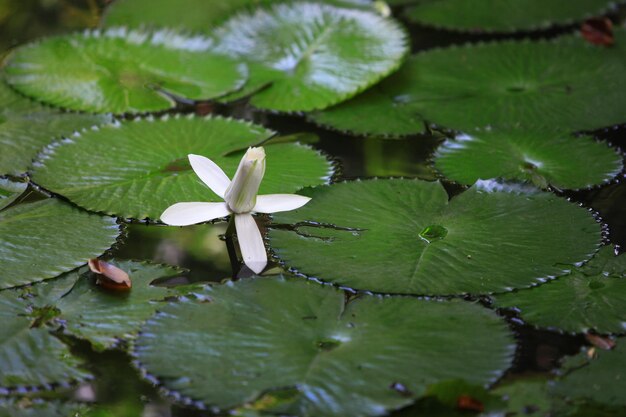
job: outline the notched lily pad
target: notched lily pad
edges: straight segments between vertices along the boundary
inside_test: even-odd
[[[349,287],[386,293],[445,295],[469,293],[482,294],[531,286],[569,271],[574,264],[588,260],[596,251],[601,241],[601,227],[588,211],[555,196],[532,188],[490,182],[480,182],[449,201],[444,188],[437,182],[395,179],[350,182],[304,190],[300,193],[313,199],[301,209],[286,213],[276,213],[269,233],[270,245],[277,257],[288,266],[304,274]]]
[[[6,178],[0,178],[0,210],[6,207],[12,203],[25,191],[28,186],[28,182],[22,182],[12,181]]]
[[[480,33],[485,32],[496,32],[500,33],[546,29],[555,25],[569,25],[589,18],[603,15],[608,12],[615,9],[617,2],[612,0],[570,0],[566,2],[559,0],[484,0],[480,2],[470,2],[463,0],[423,0],[411,3],[418,3],[406,9],[404,15],[409,21],[420,24],[449,30]]]
[[[427,386],[445,380],[463,378],[470,383],[484,385],[498,377],[510,364],[513,351],[513,341],[505,323],[492,312],[475,304],[459,301],[433,301],[402,297],[363,296],[346,304],[344,293],[334,288],[299,279],[279,278],[250,279],[208,288],[201,300],[188,299],[168,305],[147,322],[135,344],[135,354],[141,368],[178,395],[224,410],[245,404],[252,409],[290,415],[313,416],[380,415],[410,403],[423,394]]]
[[[446,140],[436,152],[435,167],[446,177],[456,182],[469,185],[480,179],[495,178],[528,181],[541,188],[551,186],[560,189],[577,189],[586,188],[612,180],[623,168],[623,156],[603,143],[594,141],[592,137],[584,136],[576,137],[547,128],[543,129],[513,129],[477,131],[469,134],[459,134],[453,139]]]
[[[563,377],[554,387],[555,392],[570,399],[585,399],[590,400],[597,404],[622,407],[626,406],[626,399],[623,394],[626,390],[626,343],[626,339],[621,338],[617,340],[617,347],[610,351],[606,351],[594,349],[593,353],[589,350],[585,350],[578,355],[570,358],[565,362],[562,368]]]
[[[563,37],[555,40],[533,41],[508,41],[458,46],[425,51],[411,56],[398,72],[381,84],[349,101],[311,116],[315,122],[342,130],[362,134],[385,134],[397,136],[423,132],[422,120],[449,128],[470,132],[477,128],[516,126],[525,128],[541,125],[566,131],[591,130],[626,122],[626,100],[622,93],[626,85],[626,72],[619,56],[624,56],[621,48],[612,51],[594,46],[574,37]],[[620,39],[626,38],[626,31],[621,30],[615,35]]]
[[[121,28],[47,38],[18,48],[9,57],[5,70],[8,82],[22,93],[53,105],[70,109],[103,113],[133,113],[165,110],[175,106],[174,97],[196,100],[204,100],[218,97],[241,87],[245,81],[247,73],[246,66],[212,51],[210,39],[202,37],[187,37],[168,31],[149,32],[131,31]]]
[[[497,307],[516,308],[524,321],[535,326],[551,328],[573,333],[585,332],[591,330],[600,333],[626,333],[626,255],[615,256],[612,246],[605,246],[588,263],[575,269],[569,274],[535,288],[497,296],[494,302]]]
[[[321,109],[345,100],[372,85],[396,69],[400,64],[408,50],[408,42],[405,32],[397,22],[370,12],[339,8],[317,3],[294,2],[256,10],[252,12],[235,15],[213,33],[216,43],[216,50],[247,62],[250,68],[250,79],[243,92],[227,98],[231,100],[255,92],[250,101],[255,107],[289,112]]]
[[[102,216],[85,212],[57,199],[47,199],[32,203],[22,204],[0,211],[0,289],[31,283],[54,277],[84,264],[89,259],[100,255],[116,242],[120,229],[115,218]]]
[[[3,322],[3,336],[0,340],[0,386],[8,389],[20,387],[49,387],[84,379],[90,375],[80,369],[82,362],[71,354],[67,346],[54,336],[57,332],[88,340],[96,350],[119,347],[120,342],[128,342],[134,338],[141,324],[157,310],[160,301],[193,289],[189,287],[173,289],[148,285],[154,280],[178,275],[183,271],[175,267],[130,261],[109,261],[131,276],[135,285],[130,292],[121,293],[104,289],[96,284],[97,279],[86,267],[67,273],[56,279],[0,292],[0,317]]]
[[[111,121],[111,117],[107,115],[97,115],[63,112],[43,106],[14,92],[4,83],[0,81],[0,146],[2,150],[0,154],[0,175],[7,174],[17,176],[23,174],[41,149],[55,138],[59,137],[63,134],[70,134],[74,131]]]
[[[96,130],[89,130],[71,138],[58,142],[47,148],[35,166],[32,176],[33,181],[47,189],[64,196],[87,209],[125,217],[158,219],[165,208],[177,202],[192,201],[222,201],[200,181],[189,165],[187,154],[198,154],[210,158],[232,177],[246,148],[259,143],[272,136],[273,132],[254,124],[218,117],[208,118],[190,117],[150,118],[106,125]],[[260,190],[260,194],[281,193],[292,193],[303,187],[325,183],[329,180],[332,170],[331,163],[323,156],[309,147],[295,143],[267,145],[267,170]]]

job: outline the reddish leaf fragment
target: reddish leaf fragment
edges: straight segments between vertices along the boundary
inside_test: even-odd
[[[614,44],[613,26],[612,22],[609,18],[603,17],[605,18],[595,18],[589,19],[582,24],[581,29],[581,34],[586,41],[592,44],[602,46],[610,46]]]
[[[484,406],[482,402],[468,395],[462,395],[457,398],[457,409],[478,412],[484,412]]]
[[[88,261],[88,266],[92,272],[98,275],[98,278],[96,284],[110,290],[121,291],[127,291],[131,289],[132,284],[129,275],[121,269],[113,265],[95,258]]]
[[[585,337],[589,343],[600,349],[606,350],[610,350],[614,348],[616,344],[614,340],[608,337],[601,336],[591,333],[585,333]]]

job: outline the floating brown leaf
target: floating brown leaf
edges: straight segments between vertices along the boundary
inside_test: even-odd
[[[614,44],[613,26],[612,22],[609,18],[603,17],[605,18],[595,18],[589,19],[582,24],[581,29],[581,33],[584,39],[591,44],[603,46],[610,46]]]
[[[132,284],[129,275],[123,270],[113,265],[95,258],[88,260],[88,266],[92,272],[98,275],[98,278],[96,284],[110,290],[121,291],[127,291],[131,289]]]
[[[610,350],[614,348],[616,344],[614,340],[608,337],[604,337],[596,334],[590,333],[585,333],[585,337],[589,343],[600,349],[606,350]]]
[[[476,399],[468,395],[462,395],[457,398],[457,409],[461,410],[465,410],[479,412],[484,412],[484,407],[483,403]]]

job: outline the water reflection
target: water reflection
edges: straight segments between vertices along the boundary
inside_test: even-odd
[[[139,259],[179,266],[190,270],[185,276],[187,282],[212,281],[220,281],[232,274],[226,245],[219,237],[226,232],[227,222],[212,224],[203,224],[184,227],[176,227],[135,223],[128,225],[126,236],[122,243],[111,254],[118,259]]]

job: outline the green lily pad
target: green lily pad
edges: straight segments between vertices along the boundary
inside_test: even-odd
[[[559,0],[485,0],[478,3],[469,2],[464,0],[422,0],[405,10],[404,16],[411,22],[443,29],[459,31],[478,32],[510,32],[546,29],[554,25],[570,25],[592,17],[601,16],[616,8],[616,2],[612,0],[570,0],[566,2]]]
[[[25,172],[39,151],[56,137],[66,134],[70,134],[74,131],[111,121],[111,117],[106,115],[96,115],[62,112],[48,108],[20,96],[3,83],[0,83],[0,146],[2,150],[0,154],[0,174],[20,175]]]
[[[563,366],[564,377],[554,387],[554,391],[566,397],[576,399],[580,398],[591,400],[595,403],[611,406],[626,406],[626,398],[624,394],[626,388],[626,338],[617,339],[617,347],[610,351],[597,350],[591,359],[587,351],[583,351],[579,355],[569,358]]]
[[[596,251],[601,241],[601,227],[588,211],[551,194],[514,186],[507,186],[484,180],[449,201],[444,188],[437,182],[395,179],[350,182],[304,190],[300,193],[313,199],[301,209],[274,215],[274,225],[269,232],[270,244],[276,256],[292,269],[304,274],[352,288],[388,293],[439,295],[491,293],[526,287],[567,272],[577,263],[588,260]]]
[[[95,284],[97,279],[86,267],[67,273],[56,279],[0,292],[0,317],[7,326],[0,343],[0,387],[10,388],[21,386],[48,386],[83,379],[89,375],[77,367],[83,363],[71,355],[68,348],[52,334],[59,331],[89,341],[97,351],[118,347],[120,342],[127,342],[134,339],[139,328],[159,307],[159,301],[182,292],[191,291],[190,286],[173,289],[149,285],[153,280],[179,275],[183,270],[168,266],[130,261],[108,261],[128,273],[133,284],[128,292],[112,291]]]
[[[0,320],[2,320],[2,336],[0,340],[0,387],[4,389],[39,387],[49,388],[54,385],[66,385],[72,382],[88,378],[89,374],[79,368],[83,362],[71,355],[69,348],[53,335],[44,327],[32,327],[35,321],[34,317],[26,315],[30,312],[25,309],[25,301],[17,298],[14,291],[1,291],[0,296]]]
[[[0,210],[14,202],[26,189],[29,183],[23,182],[17,182],[4,178],[0,178]]]
[[[210,33],[215,24],[219,24],[236,12],[261,5],[271,5],[279,0],[240,0],[218,1],[194,0],[181,0],[174,2],[167,0],[117,0],[108,6],[103,17],[103,25],[108,26],[124,26],[134,28],[141,28],[145,27],[158,28],[166,27],[205,33]],[[373,1],[367,0],[325,0],[321,2],[339,6],[373,10]]]
[[[223,118],[166,117],[159,119],[151,118],[102,126],[99,130],[83,131],[80,136],[59,142],[49,147],[42,158],[35,166],[32,176],[34,182],[88,209],[124,217],[157,219],[168,206],[177,202],[192,201],[223,201],[200,181],[189,165],[187,154],[199,154],[212,159],[232,178],[245,149],[270,137],[274,133],[257,125]],[[331,163],[318,152],[297,143],[267,145],[267,169],[259,194],[291,193],[303,187],[327,182],[332,171]]]
[[[248,94],[266,85],[249,100],[255,107],[289,112],[322,109],[347,99],[375,83],[398,68],[408,50],[408,44],[405,32],[397,22],[366,11],[339,8],[316,3],[277,4],[271,8],[236,15],[215,30],[213,35],[216,40],[216,50],[245,61],[250,65],[250,79],[243,94]],[[227,99],[239,98],[242,94],[237,94]]]
[[[69,417],[67,416],[80,417],[85,416],[89,409],[88,405],[82,404],[70,403],[48,402],[40,400],[19,401],[9,399],[5,400],[0,400],[0,417]]]
[[[188,299],[169,305],[147,322],[135,344],[135,354],[141,366],[167,388],[181,395],[221,409],[229,409],[242,404],[258,409],[290,415],[317,416],[378,415],[410,403],[425,392],[427,386],[443,380],[462,378],[473,384],[487,384],[499,376],[511,363],[513,341],[505,323],[492,312],[477,305],[458,300],[446,301],[421,300],[407,297],[382,297],[365,295],[347,303],[343,291],[300,279],[258,278],[208,288],[202,300]]]
[[[506,402],[506,412],[513,416],[542,417],[548,416],[553,407],[552,400],[548,392],[548,380],[542,377],[536,376],[523,378],[506,381],[493,390],[491,394],[501,396]]]
[[[99,256],[115,242],[120,230],[114,218],[87,213],[55,199],[48,199],[42,201],[10,207],[0,212],[0,285],[0,289],[26,284],[54,277],[86,263],[89,258]]]
[[[623,62],[616,58],[622,52],[620,48],[613,51],[591,45],[578,38],[566,37],[555,40],[531,41],[508,41],[450,47],[422,52],[410,57],[400,70],[379,85],[347,102],[310,116],[314,122],[341,130],[362,134],[373,134],[398,136],[423,132],[424,120],[450,128],[471,132],[476,128],[518,126],[525,128],[541,125],[568,131],[597,129],[626,121],[626,100],[623,94],[626,77]],[[618,30],[616,34],[617,42],[622,39],[626,40],[626,31]]]
[[[585,332],[591,330],[601,333],[626,333],[626,255],[615,256],[612,247],[606,245],[584,266],[577,268],[570,274],[536,288],[502,295],[495,298],[495,304],[500,307],[514,307],[519,310],[523,320],[535,326],[551,328],[573,333]]]
[[[573,137],[566,133],[545,129],[508,129],[506,130],[488,130],[467,134],[459,134],[453,139],[446,140],[438,150],[435,157],[435,167],[446,177],[458,183],[470,185],[480,179],[499,178],[528,181],[544,189],[549,185],[561,189],[575,189],[586,188],[612,180],[623,169],[622,156],[604,143],[598,142],[587,136]],[[585,162],[581,168],[581,161]]]
[[[121,341],[127,342],[134,339],[139,328],[159,307],[158,301],[170,296],[178,294],[177,290],[171,290],[165,287],[151,286],[151,282],[159,278],[166,278],[182,274],[183,270],[168,266],[130,261],[107,261],[128,273],[132,282],[132,289],[126,293],[120,293],[104,290],[96,284],[97,277],[89,274],[85,277],[86,268],[72,273],[78,277],[83,275],[82,279],[76,279],[76,284],[69,293],[53,305],[60,310],[58,319],[64,321],[64,332],[79,338],[88,340],[97,351],[117,347]]]
[[[17,48],[9,57],[5,70],[8,82],[22,93],[47,103],[70,109],[95,112],[132,113],[166,110],[176,105],[172,96],[194,100],[214,98],[240,88],[245,81],[247,71],[245,66],[225,56],[211,52],[211,41],[201,37],[188,37],[165,31],[150,33],[114,28],[103,31],[95,31],[49,38]]]

